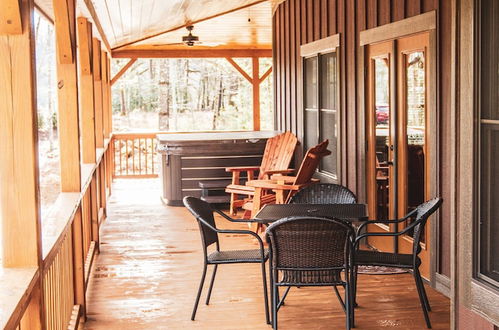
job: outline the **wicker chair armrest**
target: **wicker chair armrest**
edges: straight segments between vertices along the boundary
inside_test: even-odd
[[[375,223],[385,224],[398,223],[403,222],[405,221],[416,213],[416,209],[415,209],[402,218],[401,219],[387,220],[368,220],[363,222],[357,229],[357,233],[361,233],[359,232],[366,226],[370,224],[377,224]]]
[[[262,254],[263,256],[264,251],[264,247],[263,242],[259,235],[252,231],[246,230],[229,230],[217,229],[217,233],[222,234],[232,234],[249,235],[254,237],[258,242]]]
[[[357,236],[357,237],[354,244],[356,247],[358,244],[358,242],[364,238],[371,236],[400,236],[407,233],[419,224],[419,221],[414,221],[416,222],[413,222],[402,230],[394,233],[365,233]],[[414,214],[416,210],[414,210],[401,219],[399,220],[405,220]],[[398,221],[396,222],[400,222],[402,221]],[[356,232],[359,233],[359,231]]]
[[[256,222],[259,220],[253,219],[235,219],[229,216],[222,211],[217,209],[213,210],[218,214],[220,215],[227,220],[231,222],[238,223],[249,223]]]

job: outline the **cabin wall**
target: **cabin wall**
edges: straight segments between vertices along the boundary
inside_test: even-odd
[[[342,132],[342,150],[341,183],[345,185],[358,194],[360,200],[365,200],[365,137],[364,114],[359,103],[360,96],[363,91],[363,80],[361,76],[362,60],[359,44],[359,35],[361,31],[434,10],[437,10],[437,51],[438,109],[440,118],[440,153],[439,158],[441,179],[439,189],[444,200],[441,212],[439,228],[439,259],[438,272],[446,277],[450,277],[450,244],[451,156],[450,151],[452,136],[455,132],[451,132],[451,86],[450,82],[451,70],[451,1],[443,0],[288,0],[278,6],[273,16],[276,123],[278,130],[290,130],[302,140],[303,136],[301,100],[301,76],[300,45],[332,35],[340,32],[340,101],[343,117],[340,125]]]

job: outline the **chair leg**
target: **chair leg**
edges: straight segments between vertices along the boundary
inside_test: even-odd
[[[351,310],[352,312],[351,303],[351,294],[350,289],[348,283],[347,284],[345,287],[345,303],[346,323],[346,329],[350,330],[352,327],[351,320],[352,322]]]
[[[420,276],[419,270],[415,269],[414,268],[413,273],[420,301],[421,306],[423,311],[425,320],[426,322],[427,328],[431,329],[431,324],[428,313],[427,307],[425,302],[424,293],[423,294],[424,287],[422,287],[422,283],[418,279]]]
[[[279,299],[278,294],[278,288],[274,281],[273,286],[273,293],[272,312],[272,325],[274,330],[277,330],[278,328],[277,306],[278,304]]]
[[[352,297],[353,295],[352,303],[353,307],[358,307],[357,300],[356,301],[357,286],[358,268],[357,264],[356,266],[353,267],[352,276]]]
[[[269,303],[268,298],[267,283],[265,266],[265,262],[264,260],[261,264],[262,270],[263,285],[264,297],[265,309],[266,323],[270,325],[269,307],[268,308]]]
[[[431,311],[431,308],[424,285],[424,283],[419,272],[418,273],[418,279],[420,283],[420,285],[422,289],[424,299],[427,311]]]
[[[212,272],[212,277],[210,283],[209,289],[206,300],[206,305],[209,305],[210,297],[211,297],[212,289],[213,287],[216,274],[218,265],[216,263],[214,266],[213,274]]]
[[[202,275],[198,291],[195,303],[191,317],[191,320],[194,320],[196,314],[199,301],[201,295],[204,282],[206,274],[207,269],[207,265],[205,262]]]

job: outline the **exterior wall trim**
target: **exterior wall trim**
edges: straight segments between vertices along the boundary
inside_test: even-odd
[[[315,41],[300,46],[300,53],[301,57],[306,57],[319,54],[317,53],[326,53],[335,51],[340,45],[340,34],[336,34],[331,36]]]
[[[435,29],[437,25],[436,16],[436,11],[431,11],[426,13],[381,26],[366,30],[360,32],[360,46],[364,46],[370,44],[394,39]]]

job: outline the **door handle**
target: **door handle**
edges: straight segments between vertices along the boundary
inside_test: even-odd
[[[394,165],[394,162],[392,161],[387,161],[387,165],[392,166]]]

